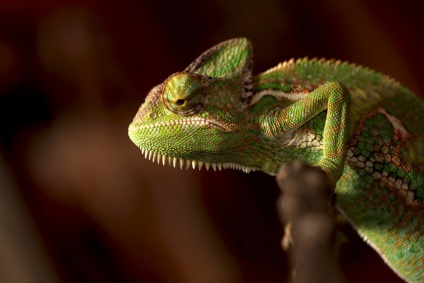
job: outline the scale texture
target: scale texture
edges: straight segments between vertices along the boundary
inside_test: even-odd
[[[206,51],[183,71],[170,76],[161,84],[153,88],[140,108],[129,128],[129,136],[147,158],[157,162],[174,166],[213,169],[232,168],[248,172],[258,170],[274,175],[283,163],[299,159],[325,170],[335,185],[335,197],[337,206],[368,244],[372,246],[398,275],[408,282],[424,282],[424,102],[410,91],[388,77],[371,70],[341,61],[308,59],[290,60],[256,76],[252,76],[252,49],[248,39],[236,38],[217,45]]]

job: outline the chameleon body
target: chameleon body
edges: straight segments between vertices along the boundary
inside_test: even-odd
[[[371,70],[340,61],[308,59],[290,60],[256,76],[252,76],[252,49],[248,39],[236,38],[222,43],[206,51],[182,72],[176,73],[151,90],[129,127],[129,137],[149,159],[175,166],[213,169],[230,168],[242,170],[246,172],[258,170],[274,175],[283,163],[297,159],[301,159],[314,166],[321,166],[336,185],[335,194],[337,207],[349,220],[361,235],[383,258],[388,265],[403,279],[410,282],[424,282],[424,103],[410,91],[386,76]]]

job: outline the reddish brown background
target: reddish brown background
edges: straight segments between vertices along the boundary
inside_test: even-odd
[[[1,0],[0,5],[0,155],[35,224],[51,267],[50,272],[62,282],[283,282],[287,277],[287,261],[278,243],[282,232],[275,208],[278,191],[273,178],[260,173],[246,175],[240,172],[228,171],[218,173],[176,170],[146,161],[127,137],[127,127],[149,89],[172,73],[181,70],[203,51],[218,42],[235,36],[247,36],[252,40],[255,50],[255,74],[292,57],[322,57],[343,59],[373,68],[394,77],[420,95],[424,94],[423,66],[424,60],[423,5],[407,1],[366,1],[344,0],[289,1],[267,0],[249,2],[244,0],[186,1],[131,1]],[[350,241],[342,246],[340,261],[348,282],[401,282],[373,251],[353,236]]]

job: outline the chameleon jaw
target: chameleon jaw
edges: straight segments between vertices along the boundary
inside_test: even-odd
[[[150,160],[153,162],[157,162],[158,164],[162,163],[164,166],[168,163],[169,166],[174,166],[172,167],[176,168],[178,164],[181,170],[185,167],[188,170],[191,166],[194,170],[197,166],[200,171],[204,165],[207,171],[211,168],[215,171],[218,169],[220,171],[223,169],[231,169],[240,170],[244,172],[244,173],[248,173],[256,171],[258,169],[246,166],[235,163],[210,163],[201,161],[193,160],[188,160],[164,155],[154,151],[150,151],[142,148],[141,149],[142,154],[144,154],[145,158]]]

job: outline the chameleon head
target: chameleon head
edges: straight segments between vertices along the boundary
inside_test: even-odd
[[[174,165],[200,167],[204,164],[207,168],[211,167],[215,168],[228,167],[240,169],[248,172],[251,168],[243,164],[237,164],[232,160],[239,160],[235,155],[240,154],[240,146],[246,138],[236,133],[240,128],[241,121],[244,117],[251,98],[251,45],[244,37],[224,42],[206,51],[183,71],[172,75],[163,83],[153,88],[140,108],[129,128],[129,135],[131,139],[149,159],[163,163],[168,162]]]

